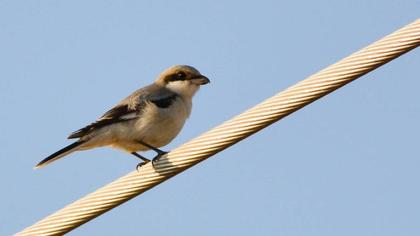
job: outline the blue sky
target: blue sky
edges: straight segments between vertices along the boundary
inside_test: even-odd
[[[174,64],[191,64],[211,79],[212,83],[201,90],[195,98],[192,115],[180,135],[164,149],[170,150],[308,76],[420,17],[420,1],[165,1],[22,1],[0,0],[0,100],[2,105],[0,128],[1,185],[3,189],[0,199],[0,235],[10,235],[134,169],[137,163],[135,158],[119,151],[106,148],[76,153],[40,170],[31,169],[41,159],[69,143],[66,135],[94,120],[118,101],[136,89],[152,82],[161,71]],[[418,187],[420,159],[418,147],[420,111],[419,96],[420,54],[418,48],[305,108],[138,197],[73,231],[69,235],[307,235],[420,235],[420,191]]]

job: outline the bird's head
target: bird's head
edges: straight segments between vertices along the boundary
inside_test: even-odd
[[[156,82],[158,85],[163,86],[172,91],[186,98],[191,98],[199,88],[202,85],[204,85],[210,82],[210,80],[199,72],[198,70],[193,67],[186,65],[175,65],[162,72]]]

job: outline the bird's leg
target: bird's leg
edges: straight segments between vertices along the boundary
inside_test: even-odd
[[[136,170],[138,171],[138,167],[139,168],[145,164],[149,162],[150,162],[150,160],[135,152],[132,152],[131,154],[144,161],[140,163],[136,166]]]
[[[142,141],[138,141],[140,144],[149,148],[156,152],[157,154],[152,160],[152,164],[154,168],[154,165],[159,159],[160,158],[169,152],[163,151]]]

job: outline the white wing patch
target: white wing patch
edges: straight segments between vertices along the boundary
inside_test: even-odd
[[[119,117],[120,119],[125,120],[133,119],[137,117],[137,112],[130,112],[132,113],[128,113]]]

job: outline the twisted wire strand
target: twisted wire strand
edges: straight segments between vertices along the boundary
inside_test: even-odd
[[[61,235],[138,195],[157,185],[173,176],[234,144],[312,102],[337,89],[380,66],[420,45],[420,18],[412,23],[384,38],[315,74],[226,122],[175,149],[162,158],[154,167],[149,163],[141,167],[139,172],[134,171],[126,175],[71,204],[18,233],[15,235]]]

